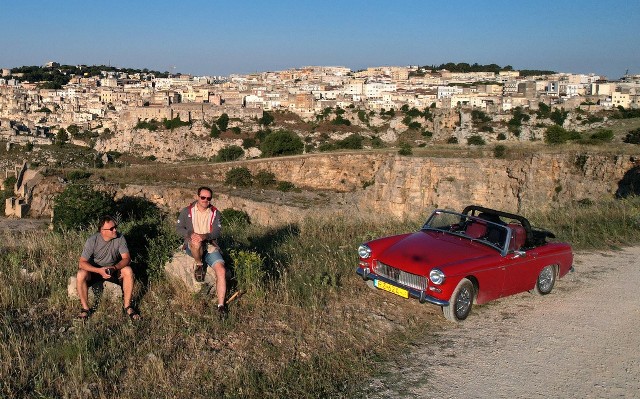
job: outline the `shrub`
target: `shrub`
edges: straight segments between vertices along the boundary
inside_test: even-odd
[[[429,138],[433,136],[433,132],[432,132],[428,130],[423,130],[421,134],[423,136]]]
[[[66,179],[70,181],[75,181],[87,179],[93,174],[91,172],[78,170],[74,170],[69,172],[66,175]]]
[[[408,128],[414,130],[420,130],[422,126],[420,122],[415,121],[408,124]]]
[[[494,147],[494,157],[497,158],[505,158],[507,149],[505,145],[499,144]]]
[[[581,140],[581,134],[575,131],[568,131],[560,126],[555,125],[547,128],[545,132],[545,142],[549,144],[562,144],[570,140]]]
[[[370,138],[371,146],[374,148],[382,148],[384,147],[384,143],[381,138],[377,136],[374,136]]]
[[[220,131],[226,131],[228,127],[229,119],[229,118],[228,114],[224,113],[217,119],[216,124]]]
[[[229,170],[226,174],[225,180],[225,184],[230,185],[242,187],[247,187],[252,185],[252,176],[250,171],[245,167],[236,167]]]
[[[218,138],[219,137],[221,132],[220,131],[216,124],[212,125],[210,132],[210,137],[214,138]]]
[[[254,182],[259,186],[262,187],[266,187],[273,186],[276,182],[275,176],[274,173],[264,170],[259,170],[261,171],[257,172],[254,178]]]
[[[352,134],[346,138],[337,142],[336,144],[338,148],[347,149],[362,149],[362,147],[363,137],[358,134]]]
[[[237,283],[239,289],[249,292],[253,295],[261,296],[263,292],[263,284],[267,274],[264,268],[264,261],[260,254],[252,251],[248,251],[232,249],[228,252],[232,262],[232,267]]]
[[[499,133],[497,136],[497,140],[502,141],[502,140],[506,140],[506,135],[503,133]]]
[[[156,131],[158,128],[158,122],[153,119],[149,121],[139,121],[134,128],[135,129],[146,129],[150,131]]]
[[[245,225],[250,224],[250,218],[248,214],[244,211],[231,208],[228,208],[221,211],[221,222],[223,226],[236,225]]]
[[[115,209],[115,203],[112,197],[106,193],[94,190],[89,185],[81,184],[70,184],[54,199],[53,214],[53,225],[56,230],[88,228],[92,223],[97,222],[100,217],[106,214],[112,214]]]
[[[174,118],[169,120],[165,118],[164,118],[162,123],[165,128],[165,129],[169,129],[172,130],[179,127],[186,126],[190,125],[190,122],[184,122],[180,120],[179,115]]]
[[[452,136],[448,138],[446,142],[448,144],[458,144],[458,140],[457,137],[453,136]]]
[[[623,142],[633,144],[640,144],[640,128],[637,129],[629,131],[623,140]]]
[[[563,110],[565,109],[560,109],[556,108],[550,115],[549,118],[556,124],[560,126],[562,126],[565,120],[568,115],[568,111]]]
[[[222,162],[233,161],[238,159],[244,156],[244,150],[240,147],[236,145],[231,145],[222,148],[218,153],[215,159],[218,162]]]
[[[467,144],[470,145],[485,145],[486,143],[484,139],[481,136],[477,135],[473,135],[467,138]]]
[[[241,128],[237,126],[235,126],[230,129],[233,133],[238,135],[241,134]]]
[[[406,156],[412,155],[412,149],[410,144],[405,142],[404,142],[400,144],[400,148],[398,152],[399,155]]]
[[[605,142],[609,142],[613,140],[614,134],[612,130],[608,129],[600,129],[590,135],[590,138],[598,141]]]
[[[287,192],[292,190],[296,187],[295,186],[293,183],[286,181],[279,181],[277,185],[277,189],[280,191]]]
[[[252,147],[256,147],[256,140],[253,138],[244,138],[242,142],[242,147],[246,149],[248,149]]]
[[[276,156],[300,154],[303,151],[304,145],[302,141],[295,133],[284,130],[273,132],[266,136],[260,147],[264,157]]]
[[[271,113],[267,111],[263,111],[263,115],[258,121],[259,124],[263,126],[268,126],[274,122],[274,117]]]

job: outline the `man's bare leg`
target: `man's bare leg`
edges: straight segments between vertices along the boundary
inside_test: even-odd
[[[77,282],[76,286],[78,295],[80,299],[81,305],[83,310],[87,310],[90,309],[88,305],[88,281],[90,277],[90,272],[80,269],[77,273]]]
[[[225,305],[226,287],[226,271],[224,265],[224,263],[220,262],[216,262],[213,267],[216,275],[216,289],[218,301],[218,305]]]

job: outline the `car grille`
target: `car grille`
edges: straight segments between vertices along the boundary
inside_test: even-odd
[[[424,291],[427,287],[427,281],[426,277],[405,272],[376,260],[375,273],[379,275],[387,278],[402,285],[418,290]]]

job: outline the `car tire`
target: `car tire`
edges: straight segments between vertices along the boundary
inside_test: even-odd
[[[453,322],[458,322],[466,319],[470,313],[475,295],[475,289],[472,283],[469,279],[465,278],[460,281],[460,282],[454,291],[447,306],[442,307],[443,314],[446,319]]]
[[[534,287],[530,292],[539,295],[545,295],[549,294],[552,290],[555,284],[556,276],[556,269],[554,265],[548,265],[541,270],[539,274]]]

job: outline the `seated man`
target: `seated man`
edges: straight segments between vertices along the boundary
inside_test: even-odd
[[[220,235],[221,229],[220,212],[211,204],[212,196],[212,190],[207,187],[200,187],[197,191],[195,201],[181,210],[176,226],[177,233],[184,238],[184,248],[186,253],[194,258],[195,263],[194,276],[197,282],[204,281],[207,266],[213,267],[216,275],[216,287],[218,303],[217,309],[221,318],[226,316],[227,309],[225,305],[226,285],[226,273],[225,264],[216,241]]]
[[[134,282],[134,274],[130,265],[130,256],[126,241],[123,235],[117,232],[117,223],[111,216],[103,216],[99,222],[99,231],[88,238],[79,260],[79,269],[77,275],[77,289],[82,307],[79,318],[85,320],[91,315],[91,310],[88,304],[88,287],[100,279],[117,283],[121,282],[123,290],[123,312],[132,320],[140,320],[140,315],[131,305],[131,300]]]

